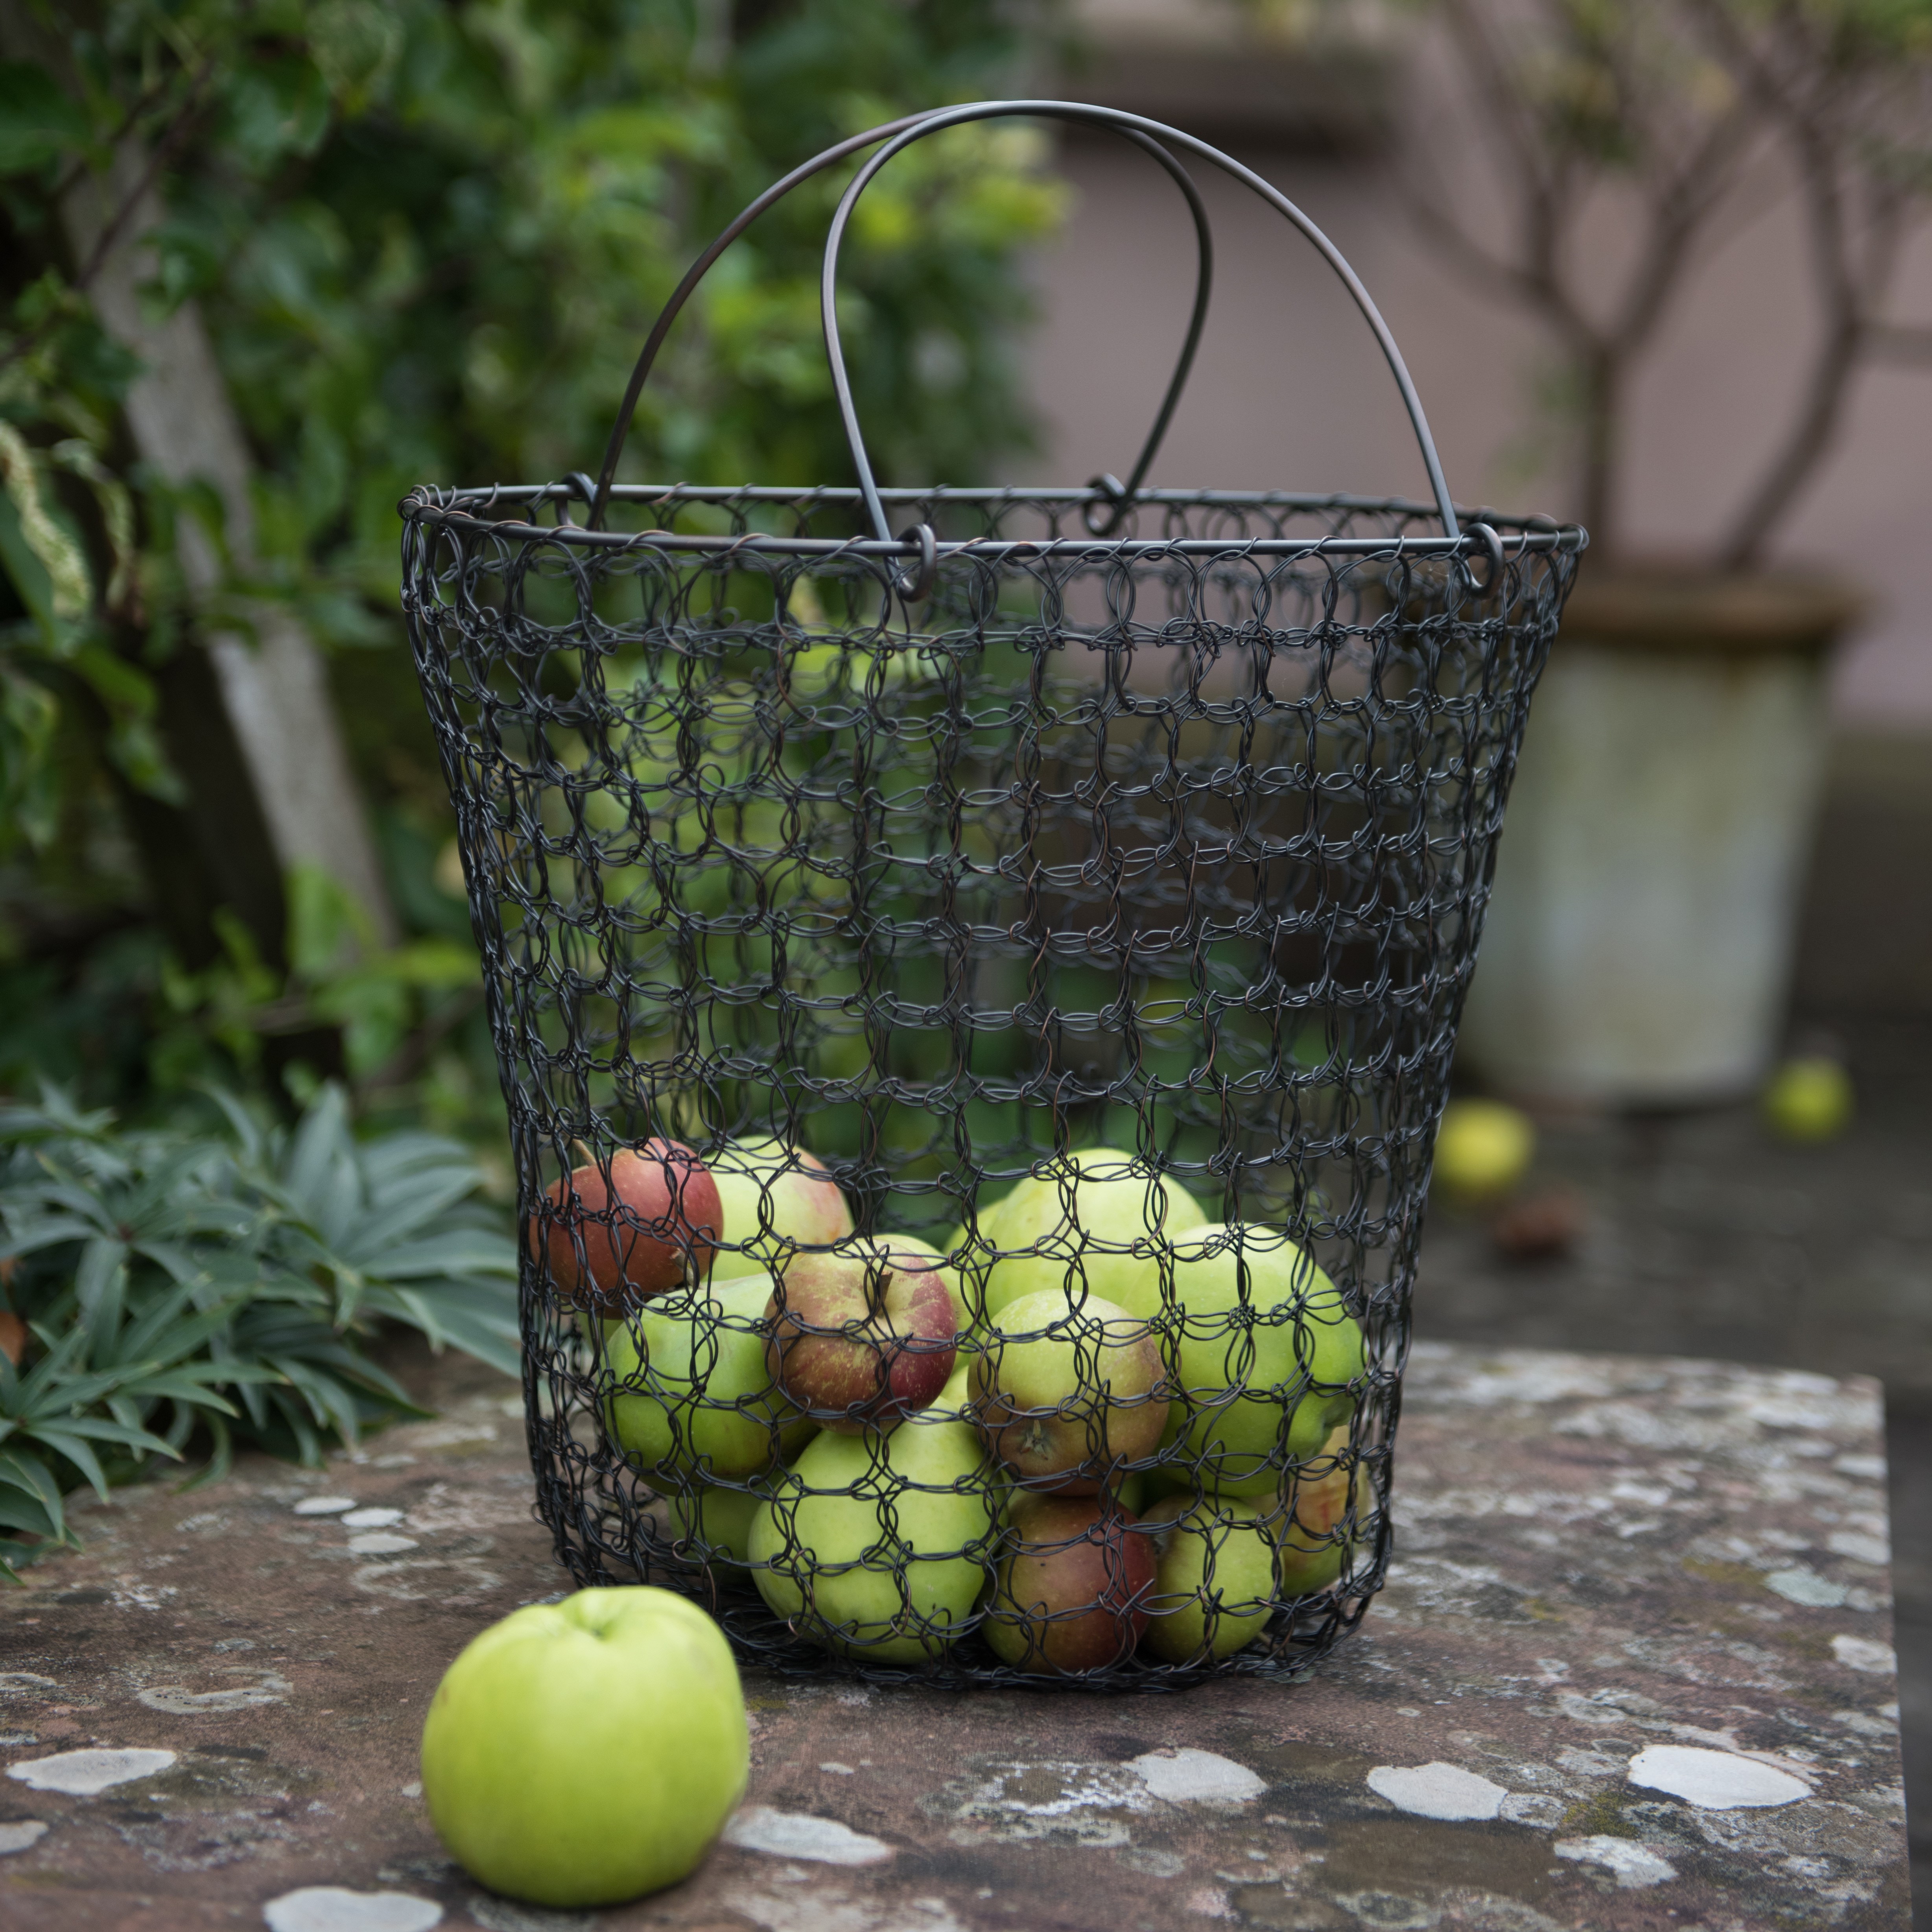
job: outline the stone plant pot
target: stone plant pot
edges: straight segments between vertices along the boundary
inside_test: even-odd
[[[1468,1061],[1496,1088],[1534,1102],[1588,1107],[1684,1106],[1736,1099],[1757,1088],[1778,1048],[1794,952],[1799,892],[1817,806],[1827,733],[1826,658],[1862,605],[1841,583],[1794,574],[1721,575],[1658,568],[1592,571],[1586,565],[1535,698],[1500,845],[1495,889],[1460,1035]]]

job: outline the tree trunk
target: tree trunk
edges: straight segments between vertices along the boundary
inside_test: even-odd
[[[280,866],[310,862],[328,872],[366,908],[380,941],[394,943],[397,926],[330,699],[320,655],[298,620],[284,607],[264,602],[254,614],[256,640],[217,632],[207,642],[220,694]],[[147,238],[163,216],[160,198],[150,188],[103,262],[88,291],[104,328],[144,364],[127,396],[126,418],[138,453],[170,482],[206,482],[224,506],[226,542],[236,565],[245,568],[254,558],[254,531],[249,486],[253,462],[196,305],[188,302],[160,321],[145,312],[140,290],[152,271]],[[76,258],[87,259],[111,217],[140,178],[145,158],[124,141],[106,176],[87,176],[68,194],[60,213]],[[221,562],[204,531],[186,518],[179,525],[182,568],[193,589],[206,592],[220,581]],[[191,762],[181,775],[192,790],[201,776]]]

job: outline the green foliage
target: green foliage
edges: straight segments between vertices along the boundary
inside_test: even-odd
[[[440,847],[447,823],[410,681],[355,668],[398,652],[396,500],[416,482],[529,480],[597,465],[638,346],[691,256],[754,194],[818,147],[910,108],[998,89],[1053,0],[594,0],[542,9],[514,0],[104,0],[88,9],[40,5],[44,56],[0,74],[0,842],[34,896],[70,907],[140,897],[130,853],[101,832],[129,790],[177,797],[197,775],[171,769],[154,679],[184,635],[250,627],[264,599],[283,599],[345,658],[337,680],[360,772],[379,806]],[[1041,173],[1039,135],[1008,127],[956,130],[907,155],[868,196],[848,246],[842,322],[875,464],[889,479],[976,481],[1027,433],[1008,338],[1028,308],[1016,253],[1058,219],[1062,190]],[[843,482],[850,474],[818,335],[818,249],[842,173],[770,215],[721,265],[677,331],[640,412],[623,472],[628,478]],[[220,501],[206,482],[173,490],[129,460],[122,412],[137,364],[106,334],[60,208],[73,184],[102,186],[118,148],[122,188],[144,154],[162,160],[147,304],[155,317],[194,300],[256,457],[251,544],[231,554]],[[176,1040],[188,1015],[243,1070],[238,1033],[297,1003],[347,1028],[352,1072],[394,1058],[394,1034],[436,1026],[452,964],[446,956],[382,964],[350,986],[298,962],[288,983],[194,988],[164,1008]],[[222,561],[218,584],[191,587],[180,561],[184,530]]]
[[[34,1338],[28,1360],[18,1370],[0,1352],[0,1531],[38,1543],[0,1546],[0,1575],[34,1547],[72,1540],[62,1496],[83,1482],[99,1492],[204,1437],[212,1450],[203,1478],[225,1470],[238,1438],[313,1464],[332,1440],[352,1443],[371,1421],[421,1412],[362,1347],[378,1321],[398,1322],[514,1373],[518,1364],[514,1251],[497,1217],[475,1198],[483,1178],[464,1150],[434,1136],[404,1132],[360,1143],[350,1133],[343,1094],[326,1088],[292,1132],[267,1128],[224,1095],[222,1131],[122,1132],[106,1112],[84,1112],[51,1087],[38,1106],[0,1109],[0,1247],[6,1300]]]

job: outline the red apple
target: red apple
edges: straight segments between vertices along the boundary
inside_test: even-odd
[[[956,1352],[956,1316],[945,1280],[929,1252],[915,1244],[902,1252],[888,1239],[848,1244],[830,1253],[799,1252],[788,1263],[766,1312],[772,1328],[766,1354],[772,1379],[796,1407],[828,1429],[856,1434],[869,1425],[886,1428],[935,1400],[952,1373]]]
[[[545,1192],[550,1209],[530,1216],[526,1229],[533,1250],[542,1242],[553,1282],[580,1306],[608,1317],[705,1274],[722,1231],[723,1216],[718,1189],[705,1165],[688,1148],[658,1138],[613,1154],[607,1169],[593,1162],[580,1166]]]
[[[1002,1660],[1023,1670],[1048,1676],[1076,1674],[1120,1663],[1132,1653],[1147,1622],[1156,1569],[1154,1538],[1136,1528],[1136,1519],[1105,1496],[1094,1498],[1022,1495],[1014,1502],[1010,1521],[1013,1540],[1001,1562],[982,1629],[988,1642]]]

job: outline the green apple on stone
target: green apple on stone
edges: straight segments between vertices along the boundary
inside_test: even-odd
[[[1174,1401],[1162,1440],[1164,1469],[1172,1476],[1195,1475],[1212,1495],[1254,1498],[1277,1490],[1286,1462],[1315,1456],[1325,1439],[1353,1414],[1355,1384],[1366,1366],[1364,1334],[1334,1283],[1292,1239],[1275,1231],[1237,1223],[1198,1229],[1176,1238],[1174,1257],[1176,1300],[1184,1316],[1174,1349]]]
[[[1082,1288],[1146,1320],[1162,1310],[1161,1271],[1165,1246],[1173,1237],[1205,1224],[1205,1212],[1175,1180],[1156,1178],[1154,1168],[1134,1154],[1116,1149],[1089,1149],[1042,1163],[979,1217],[976,1252],[986,1315],[995,1318],[1015,1300],[1051,1288],[1077,1296]]]
[[[978,1431],[935,1406],[904,1419],[890,1435],[822,1433],[808,1445],[756,1514],[749,1545],[754,1580],[768,1606],[802,1635],[860,1660],[907,1666],[937,1661],[966,1630],[996,1552],[999,1527],[994,1480]]]
[[[1191,1504],[1186,1497],[1173,1496],[1156,1504],[1140,1518],[1143,1530],[1153,1532],[1156,1570],[1142,1646],[1165,1662],[1176,1664],[1219,1660],[1242,1648],[1261,1634],[1274,1610],[1278,1594],[1276,1542],[1268,1523],[1232,1504]]]
[[[772,1384],[767,1364],[766,1308],[772,1291],[771,1278],[760,1274],[657,1298],[626,1322],[610,1324],[604,1335],[605,1361],[616,1384],[606,1401],[610,1431],[629,1458],[646,1472],[667,1469],[681,1477],[744,1478],[796,1451],[814,1430]]]
[[[688,1600],[661,1588],[582,1590],[556,1604],[523,1607],[472,1640],[448,1670],[429,1706],[421,1744],[422,1790],[432,1822],[446,1847],[473,1878],[493,1890],[545,1908],[578,1910],[620,1904],[680,1882],[694,1869],[743,1795],[748,1774],[748,1729],[736,1666],[718,1626]]]

